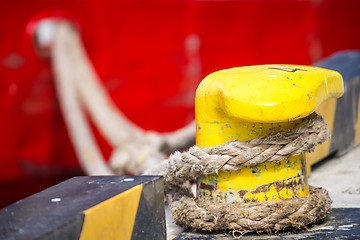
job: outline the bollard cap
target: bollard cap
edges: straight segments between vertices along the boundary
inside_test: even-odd
[[[197,105],[207,104],[206,98],[216,96],[220,109],[229,117],[251,122],[261,122],[265,123],[284,122],[291,121],[305,117],[314,112],[319,105],[325,100],[332,97],[338,98],[343,95],[344,90],[342,77],[338,72],[317,67],[294,65],[261,65],[257,66],[240,67],[222,70],[213,73],[204,78],[197,89],[196,100]]]

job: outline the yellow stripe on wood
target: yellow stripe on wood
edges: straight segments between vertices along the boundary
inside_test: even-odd
[[[335,114],[337,99],[333,98],[329,98],[320,105],[316,111],[317,113],[323,117],[328,125],[328,127],[331,134],[333,131],[334,122],[335,118]],[[306,159],[307,161],[307,171],[309,175],[311,172],[311,166],[329,155],[331,140],[329,140],[324,143],[316,147],[315,151],[311,153],[307,153]]]
[[[354,144],[355,146],[359,144],[360,144],[360,96],[358,100],[358,101],[357,118],[355,130],[355,135]]]
[[[84,211],[85,216],[84,223],[81,234],[80,240],[117,239],[131,239],[131,237],[142,190],[142,185],[138,185],[91,208]]]

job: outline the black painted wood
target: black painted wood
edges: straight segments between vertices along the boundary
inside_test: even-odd
[[[146,220],[151,222],[148,228],[139,229],[137,226],[135,231],[141,231],[140,236],[155,234],[160,239],[166,239],[163,186],[163,181],[161,177],[157,176],[92,176],[90,177],[75,177],[11,205],[5,208],[0,211],[0,239],[12,240],[13,239],[41,239],[45,240],[75,239],[79,239],[84,219],[84,211],[96,205],[138,185],[143,184],[142,203],[139,203],[136,221],[145,221],[145,218],[140,215],[146,215]],[[132,177],[134,181],[123,181]],[[154,224],[159,228],[153,228]]]
[[[356,128],[360,90],[360,51],[343,51],[345,52],[340,52],[319,63],[315,64],[316,66],[338,71],[343,76],[344,84],[344,95],[340,98],[337,101],[336,109],[329,154],[336,152],[337,155],[341,155],[349,151],[354,145],[354,139]]]

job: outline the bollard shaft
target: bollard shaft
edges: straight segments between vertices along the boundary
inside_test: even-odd
[[[313,67],[289,65],[262,65],[229,69],[216,72],[206,77],[200,84],[197,90],[195,102],[197,130],[196,140],[198,147],[203,148],[220,145],[228,141],[235,140],[246,141],[265,136],[271,133],[283,130],[290,130],[299,126],[305,117],[312,113],[324,100],[330,97],[340,97],[343,92],[342,78],[340,74],[334,71]],[[250,201],[277,201],[307,195],[309,191],[307,180],[304,155],[297,155],[276,163],[264,163],[249,167],[245,167],[235,172],[221,172],[207,176],[198,180],[197,189],[197,194],[199,198],[217,199],[221,202]]]

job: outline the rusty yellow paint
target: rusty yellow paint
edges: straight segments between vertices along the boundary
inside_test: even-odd
[[[307,196],[309,189],[306,180],[302,174],[301,156],[297,156],[283,162],[275,167],[270,163],[264,163],[263,165],[243,168],[237,171],[231,172],[222,172],[218,175],[214,174],[204,177],[201,181],[205,186],[199,193],[199,197],[204,199],[213,198],[217,199],[221,202],[250,201],[278,201],[281,199],[287,199],[293,196]],[[212,189],[207,188],[206,186],[217,186],[216,188]],[[259,187],[263,189],[266,187],[266,191],[259,190]],[[274,175],[277,178],[274,185]]]
[[[360,96],[358,100],[357,118],[356,126],[355,131],[356,129],[355,134],[354,144],[355,146],[359,144],[360,144]]]
[[[81,240],[114,239],[131,239],[134,224],[138,206],[142,190],[142,185],[138,185],[130,189],[99,204],[85,211],[84,210],[85,217],[80,238]]]
[[[206,77],[200,84],[196,93],[195,106],[197,129],[196,139],[197,145],[201,148],[216,146],[231,140],[245,141],[264,136],[276,131],[293,129],[301,124],[303,118],[310,114],[325,100],[330,97],[340,97],[343,92],[342,76],[334,71],[313,67],[293,65],[262,65],[257,66],[234,68],[215,72]],[[267,163],[242,169],[237,172],[220,172],[198,180],[198,197],[203,198],[216,198],[220,201],[232,202],[237,201],[274,201],[307,195],[309,190],[306,175],[304,155],[293,156],[278,163]]]
[[[334,131],[333,130],[334,122],[335,118],[335,114],[337,99],[335,98],[329,98],[320,105],[316,110],[316,112],[324,118],[327,123],[330,132]],[[320,145],[318,145],[314,152],[306,154],[307,168],[307,173],[310,174],[311,172],[311,166],[329,155],[330,145],[331,141],[330,140]]]
[[[252,200],[255,201],[277,201],[281,199],[288,199],[297,196],[305,196],[309,193],[309,188],[301,159],[304,157],[300,155],[281,161],[278,163],[267,163],[252,167],[246,167],[234,172],[228,172],[220,171],[219,174],[211,174],[201,179],[198,188],[198,196],[201,198],[215,198],[221,201],[231,202]],[[227,124],[208,125],[198,123],[197,140],[198,146],[202,148],[219,145],[227,141],[236,139],[244,141],[259,137],[264,136],[272,132],[293,128],[300,125],[303,119],[282,123],[252,123],[240,121],[234,121],[230,119]],[[274,182],[280,181],[291,181],[299,184],[293,185],[286,185],[282,188],[269,188],[266,192],[254,191],[260,186],[268,185]],[[217,186],[211,190],[201,186]],[[240,192],[245,190],[248,192],[244,197]]]
[[[214,120],[214,121],[209,123],[201,121],[197,116],[197,126],[196,137],[197,145],[201,148],[216,146],[220,145],[227,141],[236,140],[247,141],[261,136],[265,136],[273,132],[276,132],[285,129],[289,129],[297,127],[301,124],[302,120],[297,120],[289,122],[278,123],[257,123],[244,121],[239,119],[231,118],[227,119],[222,122]]]

